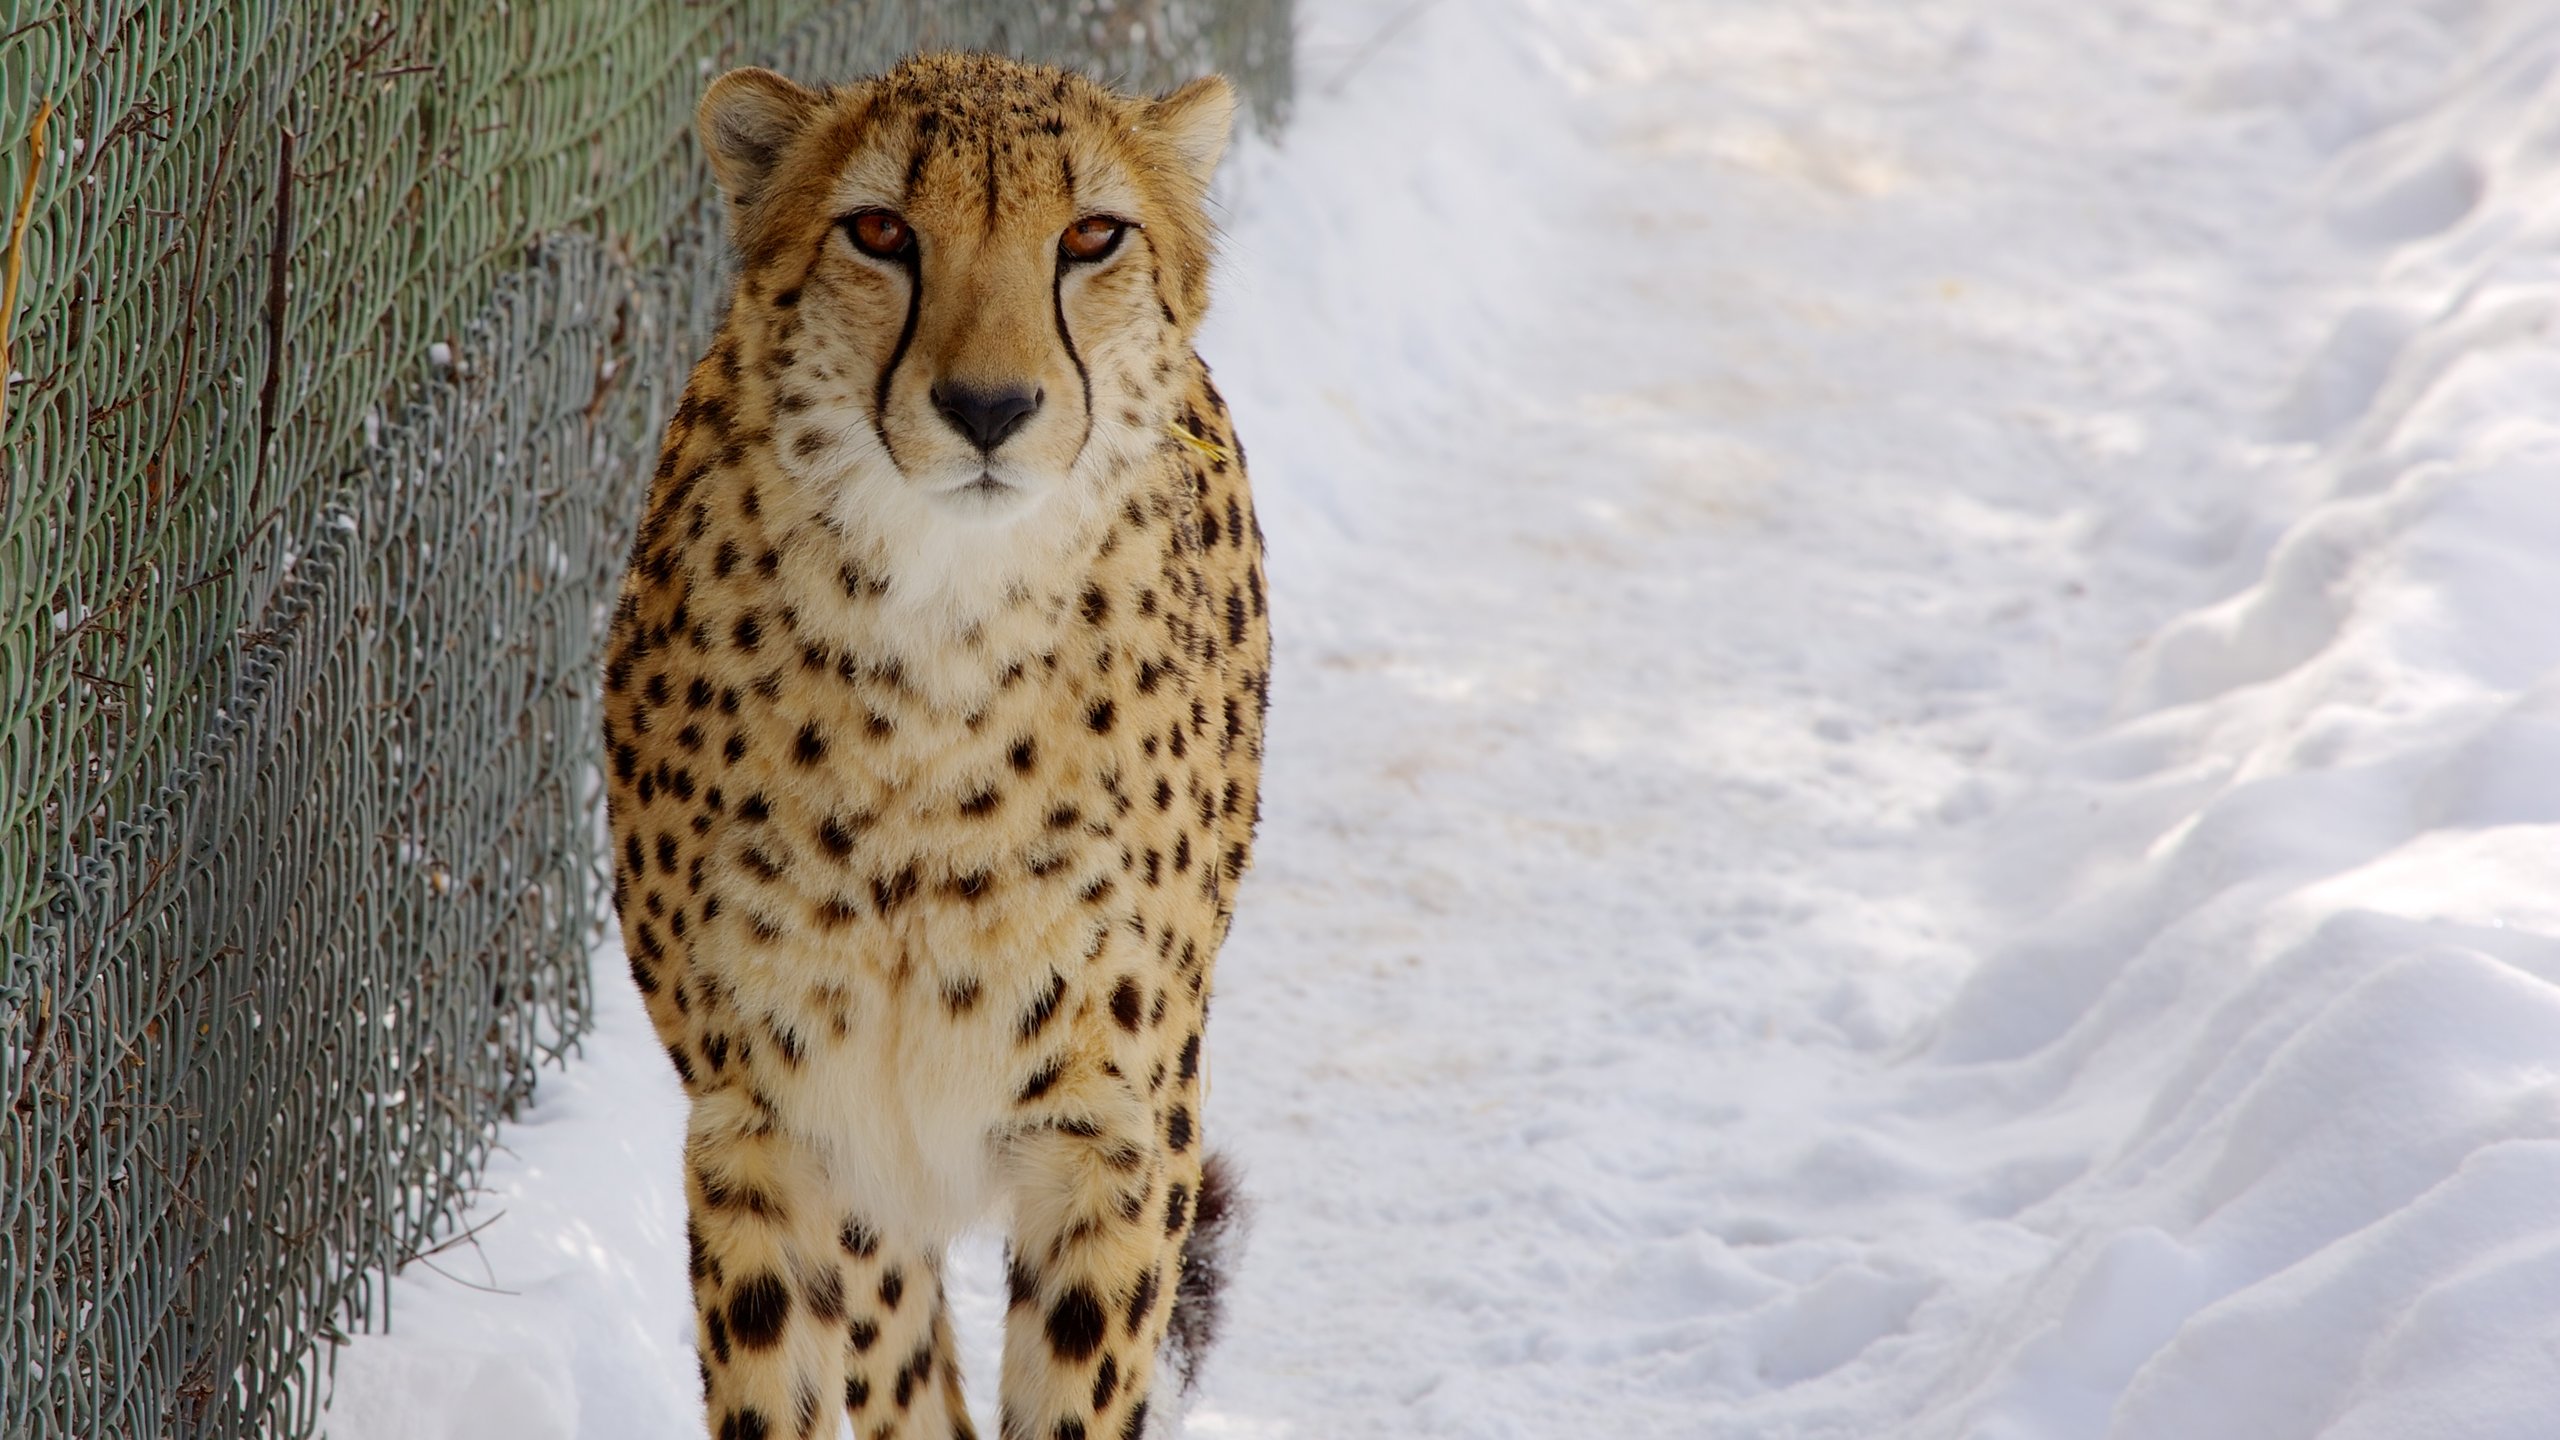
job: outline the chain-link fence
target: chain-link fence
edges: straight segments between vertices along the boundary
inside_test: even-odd
[[[592,760],[596,642],[661,422],[719,303],[717,217],[688,133],[693,100],[719,68],[758,61],[813,80],[870,72],[917,45],[980,46],[1073,64],[1140,89],[1223,68],[1268,119],[1287,98],[1288,0],[511,0],[0,0],[0,847],[0,1436],[302,1435],[312,1427],[325,1339],[383,1318],[380,1279],[456,1211],[498,1119],[582,1028],[597,895]]]

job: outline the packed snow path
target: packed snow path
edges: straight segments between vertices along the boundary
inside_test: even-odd
[[[2543,417],[2560,388],[2560,26],[2511,1],[2404,5],[1473,0],[1307,4],[1296,124],[1234,157],[1221,306],[1204,341],[1252,450],[1280,637],[1261,858],[1219,973],[1208,1133],[1243,1163],[1259,1217],[1189,1434],[1202,1437],[1957,1437],[2033,1440],[2546,1436],[2560,1410],[2560,989],[2560,433]],[[340,1354],[338,1440],[694,1436],[673,1085],[607,951],[599,1036],[505,1140],[472,1236],[395,1285],[396,1330]],[[975,1395],[991,1420],[996,1277],[985,1242],[957,1270]]]

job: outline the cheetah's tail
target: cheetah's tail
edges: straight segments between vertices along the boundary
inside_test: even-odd
[[[1223,1285],[1240,1253],[1251,1206],[1237,1187],[1234,1168],[1222,1153],[1205,1156],[1195,1208],[1193,1226],[1184,1247],[1166,1343],[1166,1362],[1180,1378],[1180,1389],[1187,1394],[1196,1388],[1202,1366],[1217,1338],[1223,1318]]]

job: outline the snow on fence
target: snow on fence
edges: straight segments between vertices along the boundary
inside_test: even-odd
[[[575,1043],[587,1016],[583,959],[599,899],[590,771],[595,642],[657,430],[717,304],[717,221],[688,135],[692,102],[712,72],[755,61],[820,80],[865,72],[918,45],[979,45],[1077,65],[1125,85],[1160,86],[1214,65],[1270,117],[1288,97],[1288,1],[658,0],[502,6],[441,0],[0,1],[0,821],[0,1435],[21,1436],[306,1434],[323,1340],[387,1319],[380,1275],[411,1257],[464,1198],[494,1122],[528,1095],[537,1063]]]

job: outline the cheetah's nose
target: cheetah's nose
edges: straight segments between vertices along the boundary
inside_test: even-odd
[[[985,453],[992,453],[1034,414],[1044,400],[1044,391],[1022,386],[980,386],[959,382],[939,382],[932,387],[929,395],[935,407],[950,425]]]

